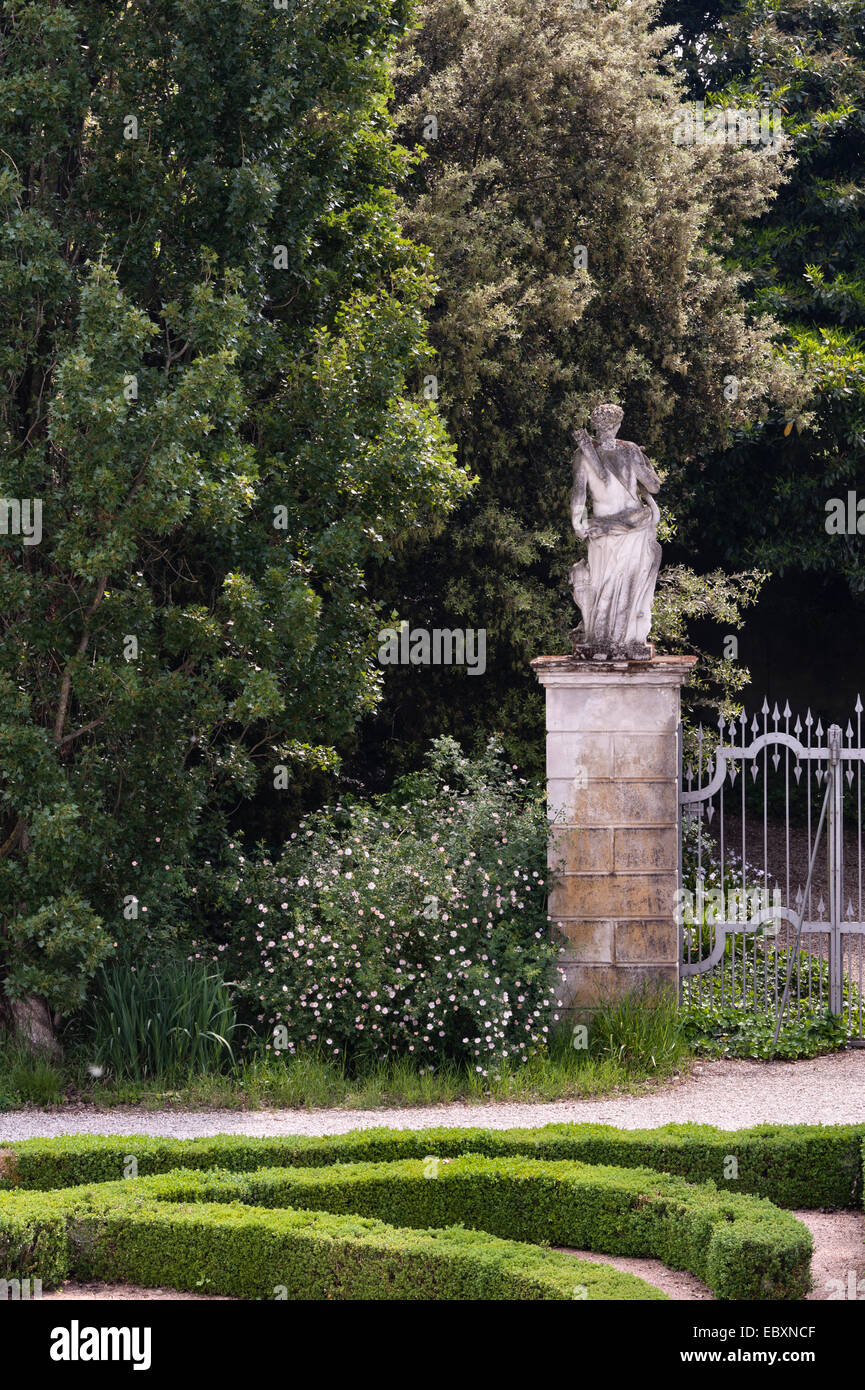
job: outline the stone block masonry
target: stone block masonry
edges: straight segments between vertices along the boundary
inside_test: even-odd
[[[561,965],[565,976],[559,995],[560,1006],[572,1020],[588,1017],[602,1002],[646,985],[677,987],[681,946],[675,910],[678,868],[678,737],[681,689],[696,659],[688,656],[657,656],[645,661],[595,661],[564,657],[538,657],[531,666],[546,691],[546,739],[550,884],[549,911],[563,946]]]

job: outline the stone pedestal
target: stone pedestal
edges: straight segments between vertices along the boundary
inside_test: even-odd
[[[678,867],[678,734],[681,688],[697,658],[661,655],[648,661],[589,661],[566,657],[539,657],[531,665],[546,690],[546,741],[549,818],[550,915],[565,947],[561,963],[565,976],[558,999],[571,1020],[587,1016],[602,1002],[645,984],[677,986],[680,950],[675,908]]]

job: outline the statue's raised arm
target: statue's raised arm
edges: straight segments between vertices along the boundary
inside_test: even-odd
[[[571,514],[575,535],[588,541],[588,558],[573,565],[570,574],[573,595],[584,619],[575,632],[575,654],[585,657],[648,660],[653,652],[647,641],[651,623],[651,608],[662,553],[656,535],[659,512],[654,498],[661,481],[640,446],[615,439],[624,413],[616,405],[601,405],[590,418],[597,439],[593,440],[586,430],[575,430],[574,483],[571,496]],[[591,517],[586,514],[587,497],[592,503]]]
[[[661,481],[647,456],[640,446],[634,446],[639,456],[639,461],[637,465],[637,472],[639,481],[645,489],[647,494],[654,495],[660,490]]]

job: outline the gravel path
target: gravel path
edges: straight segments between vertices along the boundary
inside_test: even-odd
[[[813,1233],[814,1245],[811,1267],[813,1286],[805,1301],[823,1301],[865,1297],[865,1214],[857,1212],[824,1212],[799,1210],[792,1213]],[[688,1272],[670,1269],[654,1258],[609,1256],[582,1250],[570,1249],[566,1252],[585,1260],[609,1264],[620,1271],[633,1274],[668,1294],[674,1301],[713,1300],[712,1292],[703,1282]]]
[[[81,1282],[70,1280],[59,1289],[43,1292],[42,1301],[60,1300],[93,1301],[238,1301],[227,1296],[211,1295],[175,1290],[165,1287],[150,1288],[120,1283],[100,1283],[96,1281]]]
[[[419,1129],[433,1127],[532,1127],[555,1122],[599,1122],[630,1128],[650,1128],[673,1122],[695,1121],[732,1129],[763,1123],[865,1123],[865,1049],[854,1049],[810,1060],[765,1063],[745,1061],[704,1062],[693,1076],[650,1093],[601,1099],[532,1104],[495,1102],[473,1105],[462,1103],[394,1109],[147,1111],[133,1106],[100,1111],[86,1106],[44,1110],[35,1109],[0,1113],[0,1141],[73,1133],[165,1135],[184,1138],[229,1133],[253,1135],[301,1134],[322,1135],[375,1126]]]
[[[861,1282],[865,1273],[865,1214],[851,1211],[836,1212],[796,1211],[795,1215],[810,1229],[814,1240],[814,1252],[811,1265],[814,1288],[807,1297],[811,1300],[835,1300],[865,1297],[865,1283]]]
[[[660,1289],[674,1301],[713,1300],[713,1295],[708,1286],[695,1276],[686,1271],[670,1269],[656,1259],[648,1257],[631,1257],[611,1256],[594,1252],[563,1247],[564,1252],[587,1261],[606,1264],[622,1272],[635,1275],[651,1285]]]

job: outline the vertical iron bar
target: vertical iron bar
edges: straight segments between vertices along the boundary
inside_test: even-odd
[[[861,719],[863,706],[858,693],[855,710],[857,717],[857,733],[856,737],[858,757],[857,762],[857,838],[858,860],[858,907],[857,920],[861,925],[862,919],[862,736]]]
[[[704,872],[702,864],[702,847],[704,806],[702,799],[698,799],[696,807],[698,842],[697,861],[697,882],[701,890],[704,880]],[[703,782],[703,746],[702,725],[698,725],[697,742],[697,790],[702,792]],[[704,1006],[704,991],[706,987],[704,978],[705,972],[701,972],[699,976],[698,999],[699,1008]],[[699,911],[700,929],[700,946],[702,949],[703,925],[703,911],[702,906]]]
[[[746,871],[745,867],[746,849],[746,783],[747,777],[745,753],[746,744],[747,722],[746,712],[743,707],[741,718],[742,753],[741,764],[741,831],[742,835],[741,858],[742,897],[745,901],[746,887]],[[736,935],[734,931],[731,958],[733,963],[732,978],[732,1003],[736,1003],[735,976]],[[742,934],[742,998],[744,1004],[746,967],[744,934]]]
[[[720,781],[720,789],[718,799],[718,814],[720,818],[719,834],[720,848],[720,889],[726,902],[727,893],[725,871],[725,824],[722,819],[725,815],[725,806],[723,802],[727,780],[727,762],[726,757],[723,766],[725,773]],[[720,958],[720,1006],[725,1002],[725,958]],[[726,722],[721,714],[719,724],[719,735],[718,754],[719,758],[723,743],[723,728]],[[733,721],[730,721],[730,728],[733,728]]]
[[[810,755],[806,762],[807,808],[808,826],[808,848],[809,862],[813,848],[811,837],[812,824],[811,815],[811,788],[812,762]],[[808,999],[809,1005],[813,1000],[812,962],[813,958],[813,933],[809,932],[807,936],[808,986]],[[813,922],[813,908],[811,891],[809,886],[806,905],[806,917],[809,922]],[[807,747],[810,754],[811,744],[811,731],[813,720],[809,709],[806,716],[807,738]],[[822,1007],[822,965],[819,975],[820,1002]],[[802,988],[797,983],[797,995]],[[797,967],[797,981],[800,973]]]
[[[843,764],[841,756],[841,726],[832,725],[828,732],[829,753],[827,761],[827,774],[832,778],[829,802],[829,877],[830,885],[829,978],[829,1008],[834,1015],[841,1015],[843,1007],[841,928],[843,892]]]
[[[767,810],[768,780],[768,741],[764,746],[764,760],[763,773],[764,779],[763,802],[763,845],[764,871],[762,892],[758,897],[759,911],[768,906],[768,833]],[[765,934],[763,944],[764,1004],[764,1011],[769,1009],[769,960],[765,945]],[[757,941],[758,933],[756,928],[753,932],[754,942],[754,974],[755,1008],[756,1006],[756,982],[758,963]],[[769,710],[768,701],[764,698],[762,710],[763,716],[763,734],[767,736],[768,730],[767,721]]]
[[[683,786],[683,733],[681,719],[677,726],[677,835],[678,851],[677,874],[679,910],[677,914],[678,954],[680,964],[685,960],[684,943],[683,873],[683,853],[682,849],[683,827],[683,813],[681,797]],[[679,981],[679,999],[681,1005],[684,995],[684,977],[680,972]]]

